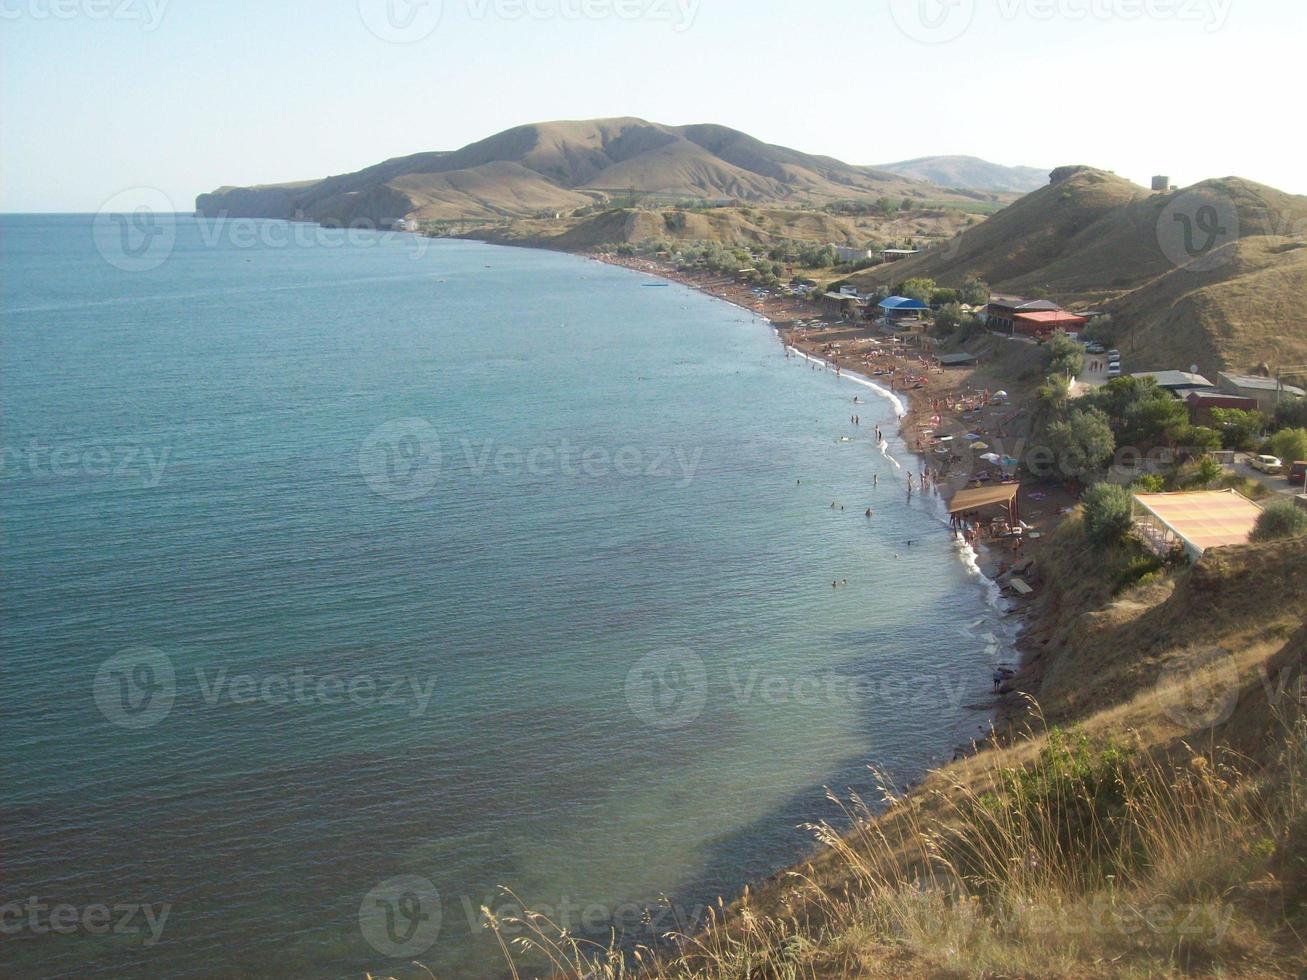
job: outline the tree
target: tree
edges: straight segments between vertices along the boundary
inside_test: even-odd
[[[1268,447],[1271,453],[1278,457],[1288,465],[1298,461],[1307,460],[1307,429],[1299,428],[1297,429],[1283,429],[1273,435],[1268,442]]]
[[[1077,343],[1073,341],[1063,332],[1057,331],[1053,335],[1047,349],[1048,356],[1047,373],[1051,376],[1075,377],[1084,370],[1084,349]]]
[[[1262,542],[1301,537],[1307,534],[1307,513],[1291,501],[1284,500],[1269,504],[1258,518],[1249,540],[1256,542]]]
[[[1091,542],[1100,547],[1106,548],[1118,543],[1129,533],[1133,526],[1133,503],[1130,491],[1120,486],[1104,482],[1096,484],[1088,489],[1082,499],[1082,510],[1085,530]]]
[[[1117,332],[1112,316],[1106,314],[1092,320],[1081,334],[1087,339],[1107,345],[1115,344],[1117,336]]]
[[[1266,415],[1258,411],[1216,408],[1211,411],[1212,418],[1221,434],[1224,448],[1250,452],[1256,447],[1269,426],[1269,420]]]
[[[936,287],[934,280],[927,278],[913,278],[905,281],[899,288],[900,295],[917,300],[928,305]]]
[[[1103,468],[1113,457],[1115,442],[1107,417],[1098,409],[1076,407],[1066,413],[1065,417],[1050,423],[1045,434],[1045,440],[1059,471],[1067,477],[1080,477]]]
[[[1174,437],[1178,448],[1190,455],[1201,455],[1219,450],[1222,445],[1220,434],[1213,429],[1207,427],[1191,425],[1187,423],[1177,426],[1174,431]]]
[[[966,280],[961,291],[963,303],[974,306],[982,306],[988,304],[991,295],[989,285],[979,278],[973,277]]]
[[[1307,427],[1307,398],[1284,399],[1276,409],[1275,420],[1276,428]]]
[[[1186,488],[1202,489],[1208,487],[1223,475],[1224,469],[1211,455],[1204,455],[1200,459],[1196,468],[1185,482]]]
[[[961,325],[964,316],[961,306],[955,302],[945,305],[934,313],[934,321],[937,328],[941,333],[951,333]]]

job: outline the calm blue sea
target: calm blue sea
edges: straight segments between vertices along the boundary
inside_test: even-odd
[[[950,540],[938,498],[906,495],[902,445],[875,446],[873,424],[894,430],[895,407],[870,389],[788,357],[764,320],[691,290],[563,254],[260,222],[220,225],[182,217],[151,229],[78,215],[0,218],[3,259],[3,804],[5,972],[34,976],[414,976],[413,959],[444,977],[495,976],[503,967],[479,909],[514,910],[500,886],[578,931],[617,925],[632,942],[676,926],[664,913],[642,924],[642,910],[667,895],[685,925],[706,901],[797,860],[811,845],[799,822],[833,815],[822,786],[874,793],[873,765],[906,780],[949,755],[985,721],[991,666],[1011,657],[1001,611]]]

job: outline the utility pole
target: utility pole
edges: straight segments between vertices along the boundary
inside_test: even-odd
[[[1299,365],[1281,366],[1277,368],[1276,377],[1277,382],[1275,407],[1278,411],[1281,401],[1284,389],[1284,376],[1292,377],[1307,374],[1307,364]]]

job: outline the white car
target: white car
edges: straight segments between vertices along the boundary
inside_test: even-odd
[[[1250,458],[1249,465],[1253,468],[1269,475],[1276,475],[1283,471],[1283,462],[1278,458],[1271,455],[1262,454]]]
[[[1107,372],[1107,377],[1111,378],[1120,377],[1121,375],[1121,367],[1119,362],[1114,362],[1109,365]]]

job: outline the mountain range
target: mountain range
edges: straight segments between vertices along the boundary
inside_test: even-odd
[[[197,198],[196,211],[205,216],[296,218],[330,222],[385,221],[408,217],[420,220],[501,219],[532,217],[635,198],[669,203],[724,202],[800,205],[883,198],[938,204],[1006,203],[1014,197],[1002,185],[1021,181],[982,161],[939,164],[935,171],[948,177],[947,187],[920,175],[931,171],[929,161],[913,161],[915,172],[860,166],[763,142],[736,130],[713,124],[670,126],[628,117],[582,121],[562,121],[519,126],[453,151],[433,151],[392,159],[350,174],[284,184],[221,188]],[[963,178],[983,179],[985,187],[969,188]]]
[[[952,239],[907,260],[857,274],[853,279],[864,286],[893,285],[915,277],[932,278],[942,286],[956,286],[972,276],[986,280],[996,291],[1025,295],[1040,291],[1075,309],[1093,307],[1111,314],[1128,333],[1130,370],[1185,368],[1197,363],[1204,372],[1307,362],[1307,332],[1301,302],[1307,295],[1307,198],[1236,177],[1209,180],[1184,189],[1155,194],[1114,174],[1084,165],[1055,169],[1051,182]]]
[[[875,169],[951,188],[963,188],[979,191],[1028,193],[1048,184],[1049,169],[1024,166],[1009,167],[997,164],[972,156],[955,155],[951,156],[931,156],[893,163],[876,165]]]

